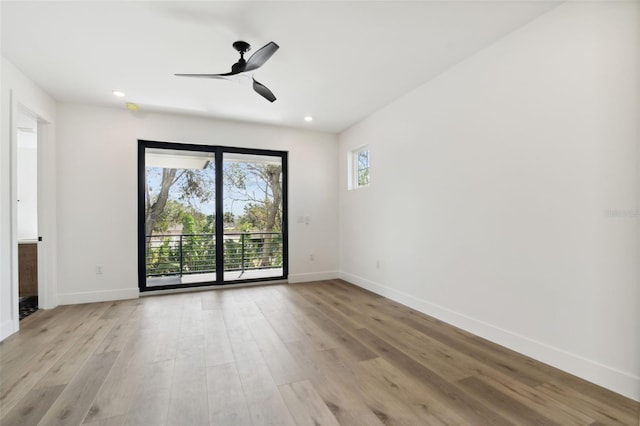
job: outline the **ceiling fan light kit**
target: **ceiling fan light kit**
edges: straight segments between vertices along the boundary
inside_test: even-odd
[[[262,66],[280,47],[272,41],[256,51],[248,60],[244,60],[244,54],[252,48],[249,43],[242,41],[237,41],[233,43],[234,49],[238,51],[240,55],[240,59],[236,63],[232,65],[231,72],[220,74],[175,74],[176,76],[185,77],[207,78],[216,79],[223,79],[230,80],[242,74],[251,74],[253,85],[253,89],[260,95],[269,101],[273,103],[276,99],[275,95],[265,86],[261,83],[255,80],[253,76],[253,72]]]

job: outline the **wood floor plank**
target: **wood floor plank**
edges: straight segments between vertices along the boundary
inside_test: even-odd
[[[329,349],[337,348],[340,344],[312,320],[306,316],[303,310],[304,305],[311,306],[305,302],[299,303],[302,299],[296,299],[295,294],[291,294],[290,290],[279,287],[280,297],[284,297],[284,302],[288,308],[288,320],[297,325],[304,335],[302,340],[310,342],[314,347],[318,351]]]
[[[125,347],[124,352],[120,352],[118,357],[114,363],[114,367],[107,376],[95,397],[92,403],[89,411],[86,417],[85,422],[91,423],[97,420],[125,415],[129,411],[133,397],[137,394],[138,390],[143,384],[143,379],[142,374],[143,368],[143,364],[140,359],[137,352],[133,351],[133,347]]]
[[[391,363],[422,381],[424,385],[433,387],[445,395],[454,406],[458,413],[474,424],[499,425],[506,425],[512,423],[494,411],[490,409],[466,393],[454,384],[444,379],[436,373],[400,351],[393,346],[374,335],[366,329],[360,329],[359,334],[370,346],[375,348],[377,352],[389,360]]]
[[[124,424],[128,426],[137,426],[164,425],[167,421],[168,410],[173,379],[175,361],[174,359],[157,362],[145,365],[144,376],[143,381],[144,385],[138,389],[138,393],[133,399]]]
[[[304,287],[300,290],[300,294],[304,296],[314,307],[323,312],[329,312],[332,319],[342,327],[348,330],[355,330],[366,327],[366,322],[359,321],[359,315],[357,313],[345,308],[343,304],[336,300],[331,299],[318,285],[314,287]]]
[[[529,360],[524,358],[516,365],[512,362],[505,362],[505,359],[497,345],[492,344],[480,347],[476,344],[470,344],[468,334],[458,330],[439,322],[434,322],[424,316],[417,315],[407,309],[399,310],[396,305],[381,303],[380,301],[368,300],[361,308],[368,312],[373,312],[379,316],[387,315],[398,324],[412,331],[420,333],[460,353],[477,360],[510,376],[517,376],[518,380],[523,381],[530,386],[536,386],[548,380],[549,376],[535,368],[531,368]],[[449,332],[442,332],[443,328]]]
[[[199,299],[194,300],[190,300],[184,305],[183,312],[181,319],[180,328],[179,332],[181,336],[190,336],[203,335],[204,333],[203,312],[200,307],[201,303]]]
[[[248,341],[241,347],[234,348],[235,363],[244,391],[249,392],[273,389],[277,387],[270,372],[266,363],[263,358],[259,348],[254,341]]]
[[[337,426],[339,423],[319,395],[309,380],[302,381],[283,385],[279,387],[280,392],[294,420],[296,425],[305,426]]]
[[[206,314],[203,320],[205,325],[204,327],[205,361],[207,366],[226,364],[234,361],[233,352],[224,321],[223,316],[213,318]],[[208,313],[213,311],[204,311]]]
[[[42,318],[50,318],[46,321],[38,322],[34,326],[28,327],[0,342],[0,355],[2,360],[3,372],[3,382],[6,383],[12,373],[16,374],[27,364],[49,350],[47,345],[59,336],[72,325],[77,328],[77,320],[87,313],[92,308],[88,307],[69,311],[63,307],[59,307],[54,310],[47,311],[40,316]],[[62,320],[54,321],[47,314],[54,315],[53,311],[58,312]],[[4,397],[4,389],[0,383],[0,399]],[[39,314],[37,311],[34,315]]]
[[[14,426],[37,425],[48,410],[62,392],[66,385],[53,386],[33,389],[5,416],[0,419],[0,424],[4,426]]]
[[[102,341],[96,351],[98,353],[116,351],[121,352],[128,343],[138,326],[141,317],[144,310],[144,301],[134,299],[122,302],[131,302],[125,304],[115,305],[104,314],[114,319],[114,325],[106,337]]]
[[[136,357],[140,358],[141,362],[152,363],[175,359],[178,351],[179,335],[179,326],[170,326],[164,329],[147,328],[141,329],[136,329],[130,338],[129,343],[133,348],[132,350],[136,353]]]
[[[360,341],[350,332],[346,330],[336,323],[333,319],[319,311],[314,307],[304,309],[304,314],[313,321],[334,340],[339,343],[338,347],[345,349],[353,358],[359,361],[375,358],[377,355],[370,349]]]
[[[245,347],[234,349],[236,367],[242,386],[253,425],[294,425],[293,420],[272,377],[269,369],[261,354],[260,350],[254,341],[246,342]]]
[[[636,418],[640,426],[640,403],[608,390],[600,386],[595,385],[582,379],[559,370],[554,369],[549,373],[552,377],[551,384],[562,384],[562,387],[573,390],[573,395],[580,394],[584,398],[598,405],[603,405],[607,407],[607,412],[614,417],[618,417],[618,413],[621,418],[631,419],[632,423]],[[542,363],[542,368],[547,369],[553,368]],[[573,397],[562,399],[565,401],[574,401]]]
[[[201,295],[201,308],[203,311],[214,310],[219,310],[223,307],[224,303],[224,292],[218,292],[212,291],[210,292],[203,292]]]
[[[291,342],[286,344],[291,352],[305,368],[313,386],[339,423],[345,425],[379,426],[384,424],[366,404],[362,397],[352,384],[344,384],[334,379],[338,373],[332,369],[328,370],[324,367],[319,353],[324,351],[318,351],[311,346],[298,342]]]
[[[109,319],[100,319],[95,322],[93,326],[77,339],[75,343],[56,363],[35,387],[49,387],[59,385],[65,385],[69,383],[88,358],[95,352],[96,348],[102,341],[109,332],[113,326],[114,321]]]
[[[376,357],[374,353],[344,328],[334,321],[334,319],[324,314],[311,304],[305,301],[303,297],[294,293],[290,293],[289,296],[299,306],[297,312],[294,316],[301,322],[310,320],[314,324],[317,329],[322,330],[323,335],[327,337],[332,341],[317,349],[323,350],[344,347],[357,360],[364,360]]]
[[[27,347],[33,347],[31,340],[34,336],[39,336],[41,341],[46,341],[48,335],[50,339],[80,317],[86,316],[91,311],[97,308],[95,304],[90,306],[59,306],[50,310],[39,310],[26,318],[20,322],[20,328],[21,332],[8,337],[0,345],[11,343],[13,344],[2,352],[6,355],[10,354],[14,351],[20,351]],[[51,321],[54,317],[60,320],[55,322]]]
[[[121,321],[126,320],[131,317],[136,308],[140,304],[139,300],[132,299],[128,300],[122,300],[111,302],[108,308],[104,312],[99,319],[106,320],[108,319]]]
[[[33,349],[33,353],[25,354],[20,360],[3,360],[2,373],[2,381],[0,381],[0,412],[5,412],[9,410],[41,380],[47,373],[84,333],[92,327],[94,322],[104,311],[108,305],[104,304],[95,304],[91,306],[83,306],[59,322],[62,324],[46,325],[42,326],[38,335],[41,345]]]
[[[208,424],[209,417],[207,391],[206,368],[204,349],[204,340],[203,335],[197,336],[186,336],[180,338],[179,347],[175,363],[167,420],[167,425],[190,424],[197,425]]]
[[[271,425],[294,426],[295,424],[287,407],[284,402],[280,393],[277,389],[271,389],[260,392],[247,392],[245,396],[247,401],[253,425]]]
[[[149,389],[148,392],[140,393],[133,402],[130,412],[127,415],[124,424],[128,426],[170,425],[167,421],[169,404],[171,397],[171,386],[155,389]],[[160,363],[172,362],[170,361],[165,361]]]
[[[460,385],[470,393],[505,417],[517,424],[542,424],[552,426],[560,426],[560,424],[521,403],[476,377],[470,377],[459,381]]]
[[[220,364],[207,367],[207,381],[209,412],[209,424],[214,425],[243,426],[251,424],[251,417],[248,409],[241,382],[236,369],[235,364],[233,362],[225,364]]]
[[[135,329],[135,323],[127,321],[120,321],[115,323],[109,332],[99,344],[98,348],[96,349],[96,353],[113,352],[121,352],[132,336]]]
[[[111,369],[119,353],[117,352],[109,352],[107,353],[97,354],[92,356],[73,379],[66,387],[39,423],[39,425],[58,425],[62,426],[69,425],[77,425],[81,424],[89,409],[93,400]]]
[[[224,324],[226,328],[229,342],[234,353],[239,350],[242,351],[247,342],[253,342],[253,336],[244,319],[242,312],[238,306],[237,306],[234,301],[232,307],[226,308],[223,311]]]
[[[369,309],[382,315],[386,315],[403,324],[407,328],[424,334],[441,342],[454,349],[528,385],[532,387],[548,381],[553,377],[562,376],[564,381],[570,380],[574,386],[583,381],[525,356],[429,316],[365,290],[360,289],[342,280],[332,280],[334,290],[338,290],[349,296],[354,305],[364,309]],[[620,398],[610,401],[623,407],[630,402],[627,398]],[[584,391],[592,392],[598,388],[589,383]],[[611,398],[612,393],[605,390],[606,395]]]
[[[24,361],[25,355],[33,354],[45,341],[44,334],[55,336],[66,324],[65,317],[74,315],[75,312],[70,312],[70,306],[60,306],[54,309],[37,311],[20,322],[20,332],[12,335],[0,342],[0,352],[3,366],[10,368],[15,361]],[[53,319],[63,318],[53,323]],[[54,330],[57,326],[58,331]]]
[[[262,358],[268,367],[274,382],[277,385],[299,381],[306,378],[303,371],[299,367],[296,360],[291,355],[278,335],[255,304],[252,304],[253,309],[244,312],[245,322],[251,331],[253,338],[261,352]]]
[[[276,332],[284,343],[299,341],[303,341],[307,339],[307,335],[305,333],[292,316],[287,312],[277,312],[279,313],[270,314],[266,316],[268,322]]]
[[[439,375],[448,380],[454,382],[487,371],[490,367],[469,356],[426,336],[422,335],[411,329],[405,329],[398,324],[389,327],[392,333],[377,324],[372,324],[368,329],[383,338],[422,364],[437,371]]]
[[[368,308],[363,308],[362,312],[352,315],[359,320],[355,322],[350,320],[345,322],[343,316],[329,305],[319,301],[314,307],[352,333],[357,332],[356,327],[363,325],[378,335],[383,335],[386,340],[394,343],[395,347],[401,347],[403,351],[426,365],[436,369],[440,375],[449,380],[456,381],[470,376],[486,367],[477,363],[474,359],[469,357],[411,329],[408,329],[394,319],[384,317],[376,311],[371,312]],[[369,351],[369,357],[359,360],[370,359],[376,356]]]
[[[359,367],[370,375],[372,379],[377,380],[380,386],[387,389],[412,407],[417,416],[422,419],[424,424],[435,425],[465,425],[469,422],[459,415],[452,404],[436,390],[424,385],[417,380],[392,365],[381,357],[360,362]]]
[[[535,389],[530,387],[524,383],[514,380],[507,376],[498,374],[491,376],[480,375],[479,378],[501,392],[508,395],[523,404],[541,413],[545,413],[555,421],[563,425],[584,425],[591,424],[594,420],[581,411],[566,405]]]
[[[563,384],[553,382],[540,385],[537,389],[555,399],[564,403],[568,403],[580,409],[587,415],[597,421],[612,425],[634,425],[638,420],[639,410],[629,411],[621,411],[609,405],[605,402],[596,400],[589,396],[582,393]]]
[[[88,423],[83,423],[83,426],[125,426],[126,415],[122,415],[103,419],[96,420],[92,422]]]
[[[385,425],[413,425],[422,423],[422,417],[405,401],[397,397],[396,393],[384,387],[378,385],[378,382],[365,371],[358,368],[361,361],[354,360],[344,349],[334,349],[320,352],[317,357],[321,366],[325,371],[332,370],[331,380],[344,388],[351,388],[353,393],[357,395],[375,416]]]

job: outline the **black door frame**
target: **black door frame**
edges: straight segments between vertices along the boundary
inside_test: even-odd
[[[281,280],[287,279],[288,273],[288,153],[284,151],[192,144],[143,140],[138,140],[138,274],[139,288],[141,292],[148,291],[213,286],[257,282]],[[146,283],[145,204],[145,185],[146,175],[145,152],[147,148],[188,151],[209,152],[215,154],[215,198],[216,220],[215,226],[216,240],[216,280],[185,285],[177,284],[148,287]],[[218,212],[223,212],[223,158],[225,153],[272,156],[281,158],[282,170],[282,203],[283,207],[282,218],[283,250],[283,275],[274,277],[246,279],[241,279],[230,281],[224,281],[224,259],[222,254],[224,249],[224,231],[223,214]]]

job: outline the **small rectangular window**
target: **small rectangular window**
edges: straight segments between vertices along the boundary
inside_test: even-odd
[[[350,153],[350,183],[349,188],[352,189],[368,186],[370,182],[370,151],[368,145],[355,150]]]

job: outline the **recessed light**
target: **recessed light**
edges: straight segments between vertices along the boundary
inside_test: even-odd
[[[112,92],[114,96],[120,97],[124,97],[125,95],[125,93],[121,91],[115,90]]]
[[[313,121],[313,117],[309,116],[305,116],[304,119],[305,122],[309,122]]]

